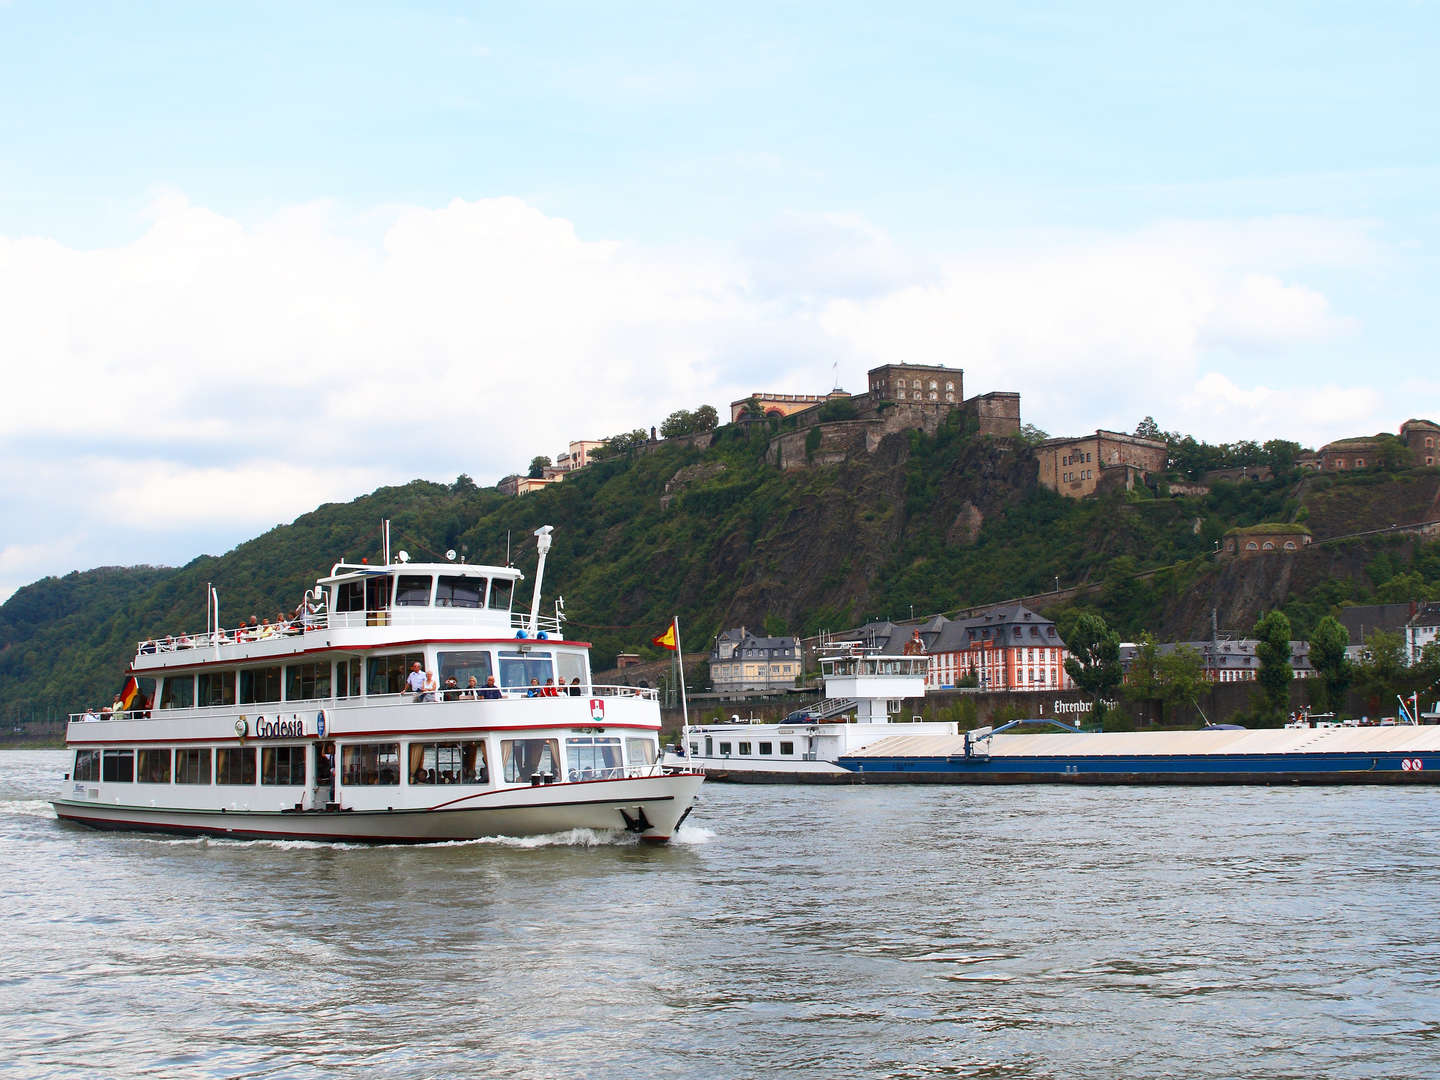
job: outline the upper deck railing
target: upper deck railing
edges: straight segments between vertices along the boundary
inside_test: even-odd
[[[338,612],[316,612],[289,620],[191,634],[167,635],[142,641],[137,646],[136,656],[176,653],[199,649],[220,649],[262,641],[287,639],[329,629],[348,629],[405,626],[488,628],[505,637],[530,638],[530,623],[527,615],[492,609],[431,606],[398,606],[385,609]],[[563,629],[559,618],[542,616],[536,619],[536,634],[533,640],[563,638]]]
[[[616,684],[593,684],[580,687],[580,694],[558,691],[547,695],[544,687],[500,687],[500,698],[492,699],[471,697],[468,690],[437,690],[433,699],[417,702],[417,695],[412,692],[367,694],[362,697],[290,699],[280,701],[237,704],[188,706],[182,709],[160,709],[116,711],[105,709],[91,715],[91,722],[125,721],[162,719],[168,716],[209,715],[231,712],[260,710],[301,711],[311,708],[362,708],[368,706],[408,703],[439,705],[476,700],[515,702],[536,702],[560,700],[577,700],[586,707],[590,698],[627,698],[658,703],[659,689]],[[87,713],[71,713],[68,720],[73,723],[86,723]]]

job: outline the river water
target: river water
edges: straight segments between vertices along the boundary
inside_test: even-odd
[[[1437,1077],[1440,1069],[1440,788],[783,788],[708,786],[676,844],[655,848],[590,834],[417,848],[188,840],[93,832],[57,823],[47,802],[68,762],[62,752],[0,752],[0,1023],[0,1075],[20,1077],[765,1077],[1198,1078]]]

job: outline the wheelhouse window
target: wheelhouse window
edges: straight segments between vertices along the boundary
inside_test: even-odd
[[[557,680],[569,686],[574,685],[574,680],[578,678],[582,686],[589,680],[585,670],[585,659],[583,654],[578,652],[558,651],[556,656]]]
[[[462,690],[466,688],[471,677],[475,678],[478,686],[482,688],[493,674],[491,654],[485,651],[471,650],[462,651],[442,651],[438,653],[439,681],[442,687],[447,685],[450,678],[454,678],[458,687]]]
[[[277,702],[281,700],[281,668],[277,666],[259,668],[246,668],[239,671],[239,702],[244,704]]]
[[[627,738],[626,743],[627,758],[630,765],[653,765],[656,761],[656,745],[653,740],[644,738]]]
[[[169,783],[171,779],[171,761],[172,751],[168,748],[163,749],[140,749],[137,754],[137,777],[140,782],[149,783]]]
[[[76,750],[73,777],[74,781],[84,781],[95,782],[100,780],[100,766],[101,754],[100,750]]]
[[[559,775],[559,746],[558,739],[533,739],[501,740],[502,774],[506,783],[528,783],[536,775]]]
[[[215,783],[222,785],[254,785],[256,781],[256,756],[254,747],[220,748],[215,751],[216,772]]]
[[[349,745],[342,747],[342,768],[343,784],[351,786],[395,786],[399,784],[399,743],[376,743],[370,744]]]
[[[211,784],[211,751],[208,747],[198,749],[177,749],[175,756],[175,784]]]
[[[747,755],[751,754],[751,743],[747,741],[738,742],[738,753],[742,755]]]
[[[195,700],[195,676],[189,675],[166,676],[163,680],[159,706],[161,710],[193,707]]]
[[[363,611],[365,607],[365,590],[363,581],[355,580],[340,583],[334,591],[334,609],[338,612],[356,612]]]
[[[367,693],[371,695],[392,694],[401,693],[405,687],[405,680],[412,665],[418,662],[424,666],[424,653],[408,653],[399,655],[386,655],[368,658]]]
[[[103,750],[102,767],[102,780],[109,782],[134,782],[134,751],[130,749],[120,749],[110,750]]]
[[[511,652],[501,651],[499,655],[500,675],[499,682],[503,688],[526,688],[532,679],[542,686],[554,677],[553,662],[550,652]]]
[[[265,785],[299,786],[305,784],[305,746],[269,746],[261,748],[261,783]]]
[[[441,575],[437,582],[435,602],[436,606],[474,609],[483,607],[487,580],[482,577],[472,577]]]
[[[418,785],[451,784],[484,784],[489,782],[487,756],[484,742],[479,740],[461,740],[435,743],[410,743],[408,749],[408,764],[410,783]]]
[[[762,741],[758,743],[758,751],[759,755],[766,756],[772,755],[773,751],[773,743],[766,741]]]
[[[513,580],[506,578],[496,578],[491,583],[488,606],[491,609],[508,611],[510,609],[514,584]]]
[[[288,665],[285,670],[286,674],[285,696],[287,700],[310,700],[330,697],[331,671],[329,662],[315,662],[302,664]]]
[[[433,578],[428,575],[399,575],[396,580],[395,606],[417,606],[424,607],[430,605]]]
[[[235,687],[235,671],[218,671],[216,672],[203,672],[198,675],[198,701],[201,706],[228,706],[236,704]]]
[[[622,776],[621,741],[618,737],[573,737],[566,740],[566,751],[569,770],[566,777],[572,781],[612,778]]]
[[[779,745],[779,751],[781,755],[794,755],[794,746],[792,741],[781,741]]]

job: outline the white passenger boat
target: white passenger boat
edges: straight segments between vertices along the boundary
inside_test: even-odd
[[[928,659],[922,655],[889,655],[866,650],[858,643],[840,643],[834,652],[819,658],[825,693],[823,701],[776,724],[738,718],[689,726],[682,741],[686,753],[666,755],[666,761],[677,766],[684,762],[703,768],[708,778],[719,781],[758,783],[851,783],[859,779],[854,771],[837,764],[839,758],[894,735],[933,736],[956,735],[956,724],[940,722],[898,722],[906,698],[924,697]]]
[[[658,759],[659,705],[655,691],[592,683],[587,642],[567,640],[559,603],[553,616],[540,617],[541,585],[551,529],[538,529],[539,560],[529,613],[512,613],[512,598],[523,575],[514,567],[410,562],[404,552],[380,565],[337,564],[308,591],[296,617],[271,625],[222,631],[213,590],[207,631],[142,641],[132,661],[124,710],[71,717],[66,739],[75,756],[64,796],[52,801],[60,820],[101,828],[234,837],[406,843],[545,834],[577,829],[629,831],[654,842],[671,838],[696,802],[703,774],[685,764],[667,766]],[[429,692],[406,689],[416,669],[436,684]]]

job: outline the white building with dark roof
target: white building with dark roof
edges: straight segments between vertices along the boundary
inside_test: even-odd
[[[716,693],[787,690],[793,687],[803,668],[800,643],[795,637],[757,636],[740,627],[723,631],[717,637],[709,659],[713,688]]]

